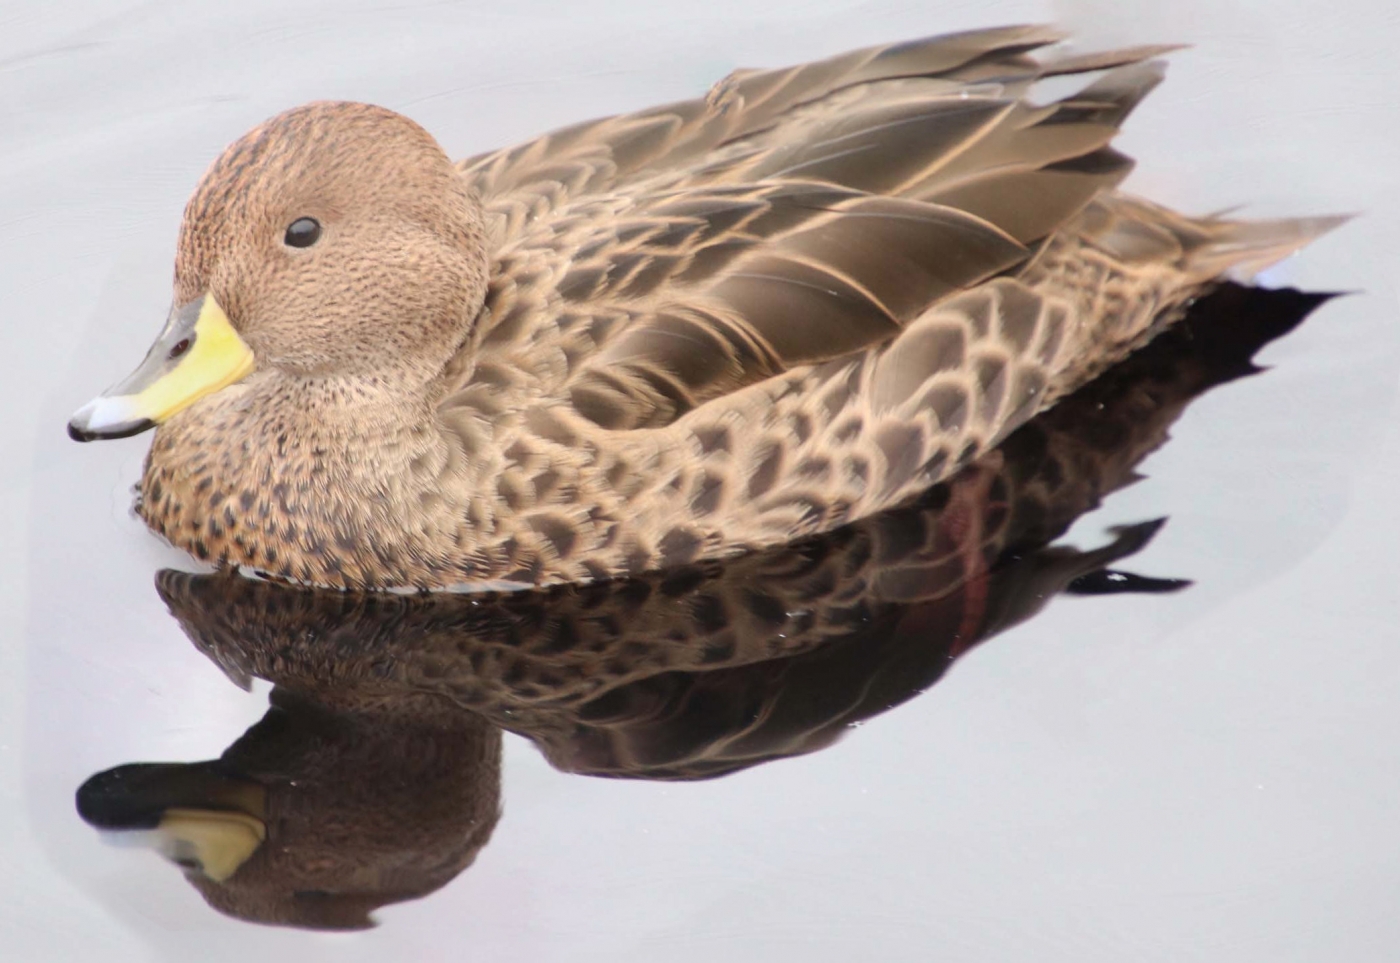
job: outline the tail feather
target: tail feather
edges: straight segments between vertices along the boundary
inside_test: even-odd
[[[1175,269],[1185,287],[1198,286],[1222,277],[1244,282],[1349,220],[1352,215],[1334,215],[1262,220],[1243,220],[1216,214],[1194,219],[1140,198],[1123,194],[1101,195],[1078,217],[1068,232],[1083,242],[1106,252],[1127,268],[1154,265]]]
[[[1208,237],[1203,243],[1186,251],[1184,268],[1194,280],[1204,281],[1223,276],[1242,282],[1250,281],[1260,272],[1295,253],[1321,236],[1349,221],[1352,214],[1248,221],[1210,220],[1199,222]]]

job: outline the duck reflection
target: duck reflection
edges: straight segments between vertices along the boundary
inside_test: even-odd
[[[1250,360],[1261,346],[1296,326],[1324,297],[1224,286],[1140,353],[1026,426],[915,505],[783,549],[642,579],[491,595],[350,594],[293,587],[226,574],[159,573],[157,590],[193,643],[240,685],[259,677],[275,683],[268,714],[214,762],[124,765],[93,776],[78,791],[78,812],[92,825],[138,838],[172,858],[215,909],[247,920],[319,928],[365,928],[377,906],[427,895],[461,873],[489,840],[499,814],[501,730],[527,736],[560,770],[604,776],[678,780],[708,778],[829,746],[849,727],[926,691],[970,647],[1033,616],[1057,593],[1170,592],[1188,583],[1121,573],[1112,567],[1147,544],[1160,521],[1119,529],[1105,546],[1087,552],[1049,545],[1079,516],[1137,477],[1134,471],[1192,399],[1216,385],[1258,370]]]
[[[499,814],[501,731],[481,718],[408,691],[389,699],[340,698],[329,689],[308,696],[277,686],[268,712],[217,760],[190,764],[134,764],[95,775],[78,792],[79,813],[92,825],[134,836],[173,859],[213,908],[240,919],[320,929],[356,929],[370,926],[369,911],[384,904],[421,897],[443,886],[470,865],[490,837]]]

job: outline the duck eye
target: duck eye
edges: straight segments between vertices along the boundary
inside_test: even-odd
[[[311,246],[320,238],[321,226],[315,219],[308,217],[302,217],[292,222],[287,229],[284,238],[284,244],[291,247],[304,248]]]
[[[192,341],[188,338],[183,338],[170,349],[168,357],[172,360],[181,357],[189,348]]]

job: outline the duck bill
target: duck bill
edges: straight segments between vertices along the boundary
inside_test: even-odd
[[[222,811],[172,808],[166,811],[147,845],[189,873],[198,873],[215,882],[226,882],[256,851],[266,839],[266,824],[246,814]]]
[[[77,791],[79,816],[100,830],[115,844],[153,849],[190,873],[197,873],[217,882],[228,880],[266,841],[266,789],[258,782],[220,770],[219,763],[187,764],[133,764],[95,775]]]
[[[69,436],[78,441],[127,437],[154,427],[203,397],[241,380],[255,367],[252,351],[235,331],[224,311],[211,295],[206,294],[172,311],[166,326],[139,367],[131,375],[77,411],[68,424]]]

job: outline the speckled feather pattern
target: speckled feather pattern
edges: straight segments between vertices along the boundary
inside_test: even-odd
[[[160,574],[160,594],[199,649],[244,685],[253,675],[358,712],[392,707],[439,713],[455,706],[536,740],[560,768],[686,779],[825,744],[855,700],[788,692],[797,661],[847,647],[876,652],[903,631],[938,671],[977,642],[1032,615],[1069,582],[1141,546],[1153,528],[1137,525],[1101,549],[1043,548],[1108,493],[1137,479],[1136,465],[1162,442],[1182,409],[1205,389],[1254,370],[1248,360],[1261,344],[1291,328],[1319,299],[1279,293],[1260,309],[1242,288],[1221,295],[1188,324],[1024,427],[910,508],[884,513],[792,546],[631,580],[496,595],[344,593],[290,587],[228,575]],[[683,723],[686,702],[704,707],[691,735],[668,742],[662,733]],[[785,701],[808,707],[771,731]],[[1240,326],[1216,340],[1202,333],[1220,323]],[[872,683],[858,679],[825,685],[846,692]]]
[[[579,125],[454,167],[428,135],[406,118],[367,105],[313,104],[275,118],[231,147],[206,175],[186,211],[177,266],[177,301],[212,291],[257,356],[257,371],[160,426],[142,483],[139,512],[156,531],[198,557],[328,586],[433,588],[486,579],[539,583],[636,574],[788,541],[904,503],[974,460],[1039,411],[1139,347],[1226,267],[1260,265],[1296,249],[1330,221],[1253,224],[1187,219],[1114,191],[1132,164],[1108,145],[1121,121],[1162,76],[1155,47],[1041,62],[1027,54],[1060,38],[1051,30],[1029,27],[977,32],[861,51],[790,69],[737,72],[701,99]],[[1106,70],[1079,93],[1044,106],[1026,99],[1040,77]],[[326,225],[323,241],[303,252],[277,248],[285,224],[312,215]]]

